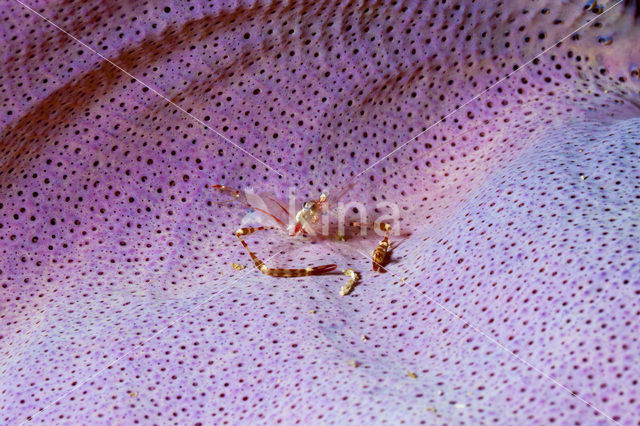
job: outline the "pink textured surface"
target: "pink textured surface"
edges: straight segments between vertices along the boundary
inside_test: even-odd
[[[252,2],[24,2],[282,174],[278,175],[19,4],[9,0],[0,8],[0,325],[0,422],[15,425],[23,422],[117,424],[273,423],[546,424],[640,424],[638,315],[640,291],[640,148],[638,6],[626,1],[435,126],[431,125],[601,12],[615,2],[435,2],[362,3],[358,2],[268,4]],[[250,268],[235,272],[228,263],[251,264],[233,234],[247,210],[226,203],[206,185],[249,186],[283,196],[293,187],[301,200],[337,188],[393,151],[391,156],[359,176],[344,201],[399,203],[401,209],[400,234],[386,274],[375,274],[359,250],[370,251],[378,240],[312,243],[271,233],[246,238],[258,254],[275,267],[333,263],[360,271],[363,280],[349,297],[337,294],[345,276],[275,279]]]

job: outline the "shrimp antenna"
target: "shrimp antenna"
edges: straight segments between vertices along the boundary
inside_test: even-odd
[[[213,204],[223,204],[230,203],[237,200],[236,199],[236,198],[228,200],[219,202],[213,202]]]
[[[224,193],[230,194],[234,197],[233,198],[225,201],[218,202],[214,202],[214,204],[224,204],[232,202],[238,200],[241,194],[241,192],[240,191],[229,188],[223,185],[212,185],[211,187],[220,191]]]

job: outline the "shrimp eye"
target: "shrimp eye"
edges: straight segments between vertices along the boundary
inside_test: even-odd
[[[319,201],[324,202],[328,197],[328,193],[325,191],[323,191],[320,195]]]
[[[311,202],[305,202],[305,205],[304,203],[303,207],[305,210],[309,210],[313,207],[313,203]]]

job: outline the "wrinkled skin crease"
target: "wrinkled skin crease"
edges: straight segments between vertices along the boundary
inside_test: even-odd
[[[0,92],[0,422],[17,425],[44,408],[33,420],[45,423],[283,423],[538,424],[638,424],[638,243],[639,93],[638,6],[630,0],[603,14],[614,2],[505,2],[413,3],[296,2],[291,4],[74,2],[32,2],[28,4],[267,164],[283,171],[281,178],[15,2],[0,8],[1,55]],[[339,296],[345,275],[280,280],[258,273],[233,235],[247,211],[245,206],[222,201],[209,185],[249,186],[285,199],[290,190],[301,200],[316,200],[321,190],[337,193],[354,181],[344,200],[363,203],[374,220],[378,202],[397,203],[400,213],[386,274],[373,273],[368,255],[380,238],[315,239],[266,233],[247,241],[266,263],[283,268],[332,263],[357,270],[361,280],[349,296]],[[397,148],[581,25],[599,19],[396,152]],[[388,153],[390,157],[353,179]],[[230,262],[249,266],[237,272]]]

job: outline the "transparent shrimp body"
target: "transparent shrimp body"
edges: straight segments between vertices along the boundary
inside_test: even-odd
[[[295,214],[293,222],[288,227],[289,235],[294,236],[300,233],[313,234],[315,233],[313,228],[315,224],[317,224],[322,216],[327,213],[328,201],[328,194],[323,191],[318,199],[305,202],[300,210]]]
[[[264,264],[249,248],[243,238],[258,231],[264,231],[274,229],[287,232],[291,236],[306,235],[325,240],[332,239],[329,225],[334,215],[338,216],[338,236],[342,225],[340,221],[341,207],[336,204],[353,184],[349,184],[346,188],[339,192],[329,204],[328,192],[322,192],[318,199],[305,202],[295,215],[290,214],[296,208],[292,205],[287,208],[286,203],[271,195],[264,193],[256,194],[249,188],[243,191],[230,188],[223,185],[212,185],[214,189],[232,196],[231,200],[220,202],[225,203],[236,200],[245,204],[252,209],[242,220],[242,227],[234,233],[251,257],[256,267],[264,274],[279,277],[296,277],[329,274],[337,268],[336,264],[325,265],[302,268],[271,268]],[[391,228],[387,223],[368,224],[351,221],[350,225],[382,230],[386,232],[386,236],[379,244],[372,254],[373,270],[378,271],[387,256],[389,245],[389,235]],[[354,281],[349,285],[354,285],[356,278],[351,277]]]

